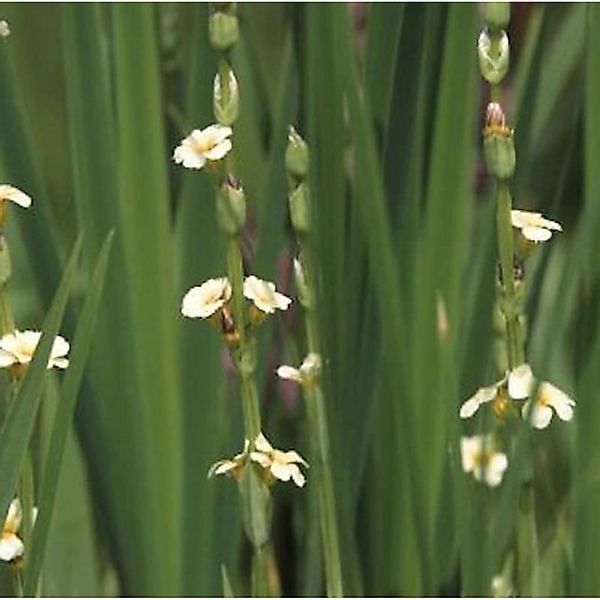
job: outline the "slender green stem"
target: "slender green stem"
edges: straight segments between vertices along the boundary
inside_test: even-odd
[[[509,368],[510,370],[524,362],[523,342],[520,325],[513,271],[514,263],[513,234],[511,219],[512,202],[508,184],[503,181],[497,181],[497,222],[498,244],[502,277],[503,307],[506,323],[506,334]]]
[[[318,379],[313,384],[304,387],[304,393],[310,430],[313,432],[313,447],[312,458],[317,485],[318,503],[325,567],[327,595],[331,597],[343,597],[343,584],[339,545],[339,539],[332,471],[330,460],[330,445],[326,413],[323,393]],[[315,279],[310,250],[305,239],[299,240],[307,290],[309,295],[309,302],[305,309],[308,352],[320,355],[320,347],[315,307]]]
[[[242,257],[238,239],[231,236],[228,240],[228,260],[229,276],[232,290],[234,309],[234,322],[239,338],[239,343],[233,354],[240,375],[246,437],[251,440],[255,439],[261,430],[261,422],[257,391],[254,376],[255,359],[254,340],[249,339],[246,332],[247,325],[246,318],[246,310],[244,305],[243,288],[244,283]]]
[[[15,325],[12,313],[10,307],[6,285],[0,286],[0,330],[2,334],[13,332],[15,329]]]

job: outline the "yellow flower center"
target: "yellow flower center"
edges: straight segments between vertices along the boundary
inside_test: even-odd
[[[507,395],[504,392],[500,391],[492,402],[491,406],[494,413],[497,418],[503,420],[506,418],[510,405]]]
[[[195,149],[197,153],[202,154],[207,152],[212,149],[215,145],[214,140],[207,136],[208,137],[203,137],[199,140],[195,142]]]

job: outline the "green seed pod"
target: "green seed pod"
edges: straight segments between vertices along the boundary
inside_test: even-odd
[[[222,52],[227,52],[237,43],[239,36],[239,29],[237,17],[233,15],[222,12],[214,12],[209,19],[209,31],[210,43],[215,50]]]
[[[237,120],[239,113],[239,88],[237,80],[232,69],[228,67],[228,84],[226,88],[221,85],[221,77],[219,72],[215,76],[213,90],[213,109],[216,121],[221,125],[230,126]]]
[[[481,33],[478,40],[478,55],[480,71],[483,78],[491,84],[498,84],[505,76],[508,71],[510,60],[510,49],[508,36],[505,31],[491,34],[486,28]]]
[[[309,169],[309,152],[307,144],[303,139],[296,131],[292,125],[289,130],[285,159],[286,163],[286,167],[290,175],[297,180],[301,180],[305,178]]]
[[[510,20],[510,2],[485,2],[483,6],[485,23],[491,32],[497,33],[507,28]]]
[[[302,182],[289,196],[289,207],[292,226],[297,235],[309,234],[311,227],[309,200],[308,188],[306,182]]]
[[[217,214],[220,227],[227,234],[231,236],[237,235],[244,224],[246,217],[246,201],[243,189],[233,177],[229,175],[226,182],[220,187],[217,197]]]

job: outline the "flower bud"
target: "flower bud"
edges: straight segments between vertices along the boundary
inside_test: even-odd
[[[6,285],[11,275],[11,264],[9,251],[8,246],[4,237],[1,233],[0,236],[0,287]]]
[[[237,235],[240,231],[246,219],[246,201],[244,191],[238,181],[230,174],[219,190],[217,198],[217,213],[220,226],[224,232],[231,236]]]
[[[494,33],[498,33],[507,28],[510,18],[510,2],[486,2],[483,4],[484,18],[487,27]]]
[[[221,52],[227,52],[237,43],[239,36],[239,29],[237,16],[218,11],[209,16],[209,32],[210,42],[213,48]]]
[[[309,169],[309,153],[307,144],[303,139],[296,131],[292,125],[289,130],[285,159],[286,163],[286,167],[290,175],[297,180],[301,180],[305,178]]]
[[[228,77],[227,86],[221,86],[221,75],[219,71],[215,76],[213,90],[213,109],[216,121],[220,124],[226,126],[230,126],[236,121],[239,114],[239,88],[237,80],[232,69],[227,67]]]
[[[309,233],[311,228],[310,211],[309,202],[308,187],[306,182],[302,182],[297,188],[290,193],[289,198],[289,206],[291,223],[296,234],[301,235]]]
[[[311,306],[311,302],[310,291],[307,283],[303,266],[299,258],[295,258],[293,263],[294,265],[294,278],[299,301],[305,309],[309,309]]]
[[[482,77],[491,84],[498,84],[504,77],[508,71],[509,65],[510,50],[508,37],[505,31],[494,33],[490,36],[490,33],[486,27],[481,33],[478,40],[478,54],[480,70]]]
[[[499,179],[504,180],[511,178],[514,174],[516,159],[514,140],[514,131],[506,125],[504,113],[500,105],[496,103],[489,103],[486,112],[486,124],[483,131],[484,145],[484,153],[488,172],[495,177]]]

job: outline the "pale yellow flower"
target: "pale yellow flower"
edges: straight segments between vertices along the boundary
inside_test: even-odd
[[[520,229],[525,238],[533,242],[544,242],[549,240],[552,236],[552,231],[562,231],[562,226],[557,222],[549,220],[543,217],[541,213],[517,210],[511,210],[511,219],[513,227]]]
[[[210,477],[217,475],[225,474],[233,476],[236,480],[240,477],[247,461],[249,446],[249,440],[246,439],[244,443],[244,450],[230,459],[224,459],[213,464],[209,470],[208,475]]]
[[[464,473],[472,473],[477,481],[484,481],[489,487],[495,487],[499,485],[508,466],[508,461],[507,457],[504,453],[496,452],[494,448],[492,435],[480,436],[465,437],[461,438],[461,460]]]
[[[295,450],[283,451],[273,448],[264,435],[261,432],[257,437],[254,443],[254,450],[250,454],[251,460],[257,463],[273,476],[273,477],[282,481],[289,481],[291,478],[298,487],[304,487],[306,480],[298,465],[308,468],[308,464]]]
[[[21,505],[19,499],[15,498],[11,503],[2,529],[0,540],[0,560],[7,562],[14,560],[22,556],[24,550],[24,546],[22,541],[17,534],[21,525],[22,515]]]
[[[549,382],[542,381],[539,385],[535,399],[531,399],[523,406],[522,411],[523,418],[529,420],[536,429],[545,429],[550,423],[554,411],[561,420],[568,422],[573,419],[574,412],[573,408],[577,403],[564,392]],[[529,398],[536,388],[536,381],[531,368],[528,364],[524,363],[513,370],[509,377],[508,384],[509,393],[517,394],[522,399]]]
[[[180,143],[174,150],[173,159],[176,163],[181,164],[186,168],[197,169],[202,169],[205,165],[207,161],[216,161],[225,157],[232,148],[232,141],[229,139],[232,134],[232,128],[216,124],[208,127],[202,130],[195,129],[184,139]]]
[[[6,201],[10,201],[24,208],[29,208],[32,203],[31,197],[24,193],[24,192],[13,186],[8,184],[0,184],[0,201],[4,202]]]
[[[319,355],[315,353],[309,353],[306,357],[301,365],[298,369],[287,365],[283,365],[278,368],[276,372],[280,378],[294,381],[302,385],[310,385],[319,374],[321,367],[321,359]]]
[[[187,317],[194,318],[208,318],[219,310],[231,299],[232,291],[230,283],[226,277],[223,277],[206,280],[202,285],[191,288],[185,295],[182,302],[182,314]]]
[[[0,339],[0,368],[5,367],[10,367],[14,365],[26,365],[30,363],[43,332],[27,330],[23,331],[16,330],[12,333],[6,334]],[[58,335],[55,339],[52,346],[47,368],[50,369],[54,367],[62,369],[66,369],[70,363],[66,356],[70,348],[69,344],[62,336]]]
[[[243,292],[245,297],[253,302],[256,307],[262,312],[271,314],[278,310],[287,310],[292,301],[291,299],[277,291],[274,283],[262,280],[253,275],[245,278]]]

